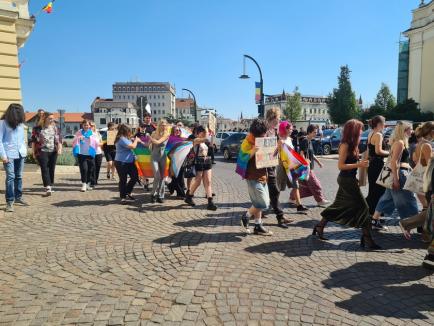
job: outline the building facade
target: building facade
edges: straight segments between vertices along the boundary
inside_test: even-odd
[[[113,101],[137,103],[137,99],[143,96],[151,108],[151,113],[154,120],[158,120],[165,117],[171,116],[176,117],[176,90],[170,83],[166,82],[118,82],[113,85]]]
[[[187,121],[194,122],[195,118],[195,109],[194,100],[191,98],[176,98],[176,117],[180,119],[187,120]]]
[[[63,118],[64,124],[62,132],[62,135],[67,135],[76,133],[80,128],[82,121],[85,119],[93,120],[93,117],[91,113],[77,113],[67,112],[69,113],[64,113]],[[36,124],[36,120],[37,112],[26,112],[26,124],[30,133],[32,129]],[[58,121],[60,120],[60,114],[57,112],[53,113],[55,119]]]
[[[302,113],[300,119],[307,121],[313,120],[316,121],[323,121],[325,122],[330,121],[330,117],[328,113],[327,98],[323,96],[301,95],[301,99]],[[285,109],[288,97],[294,94],[282,92],[282,94],[276,95],[271,95],[266,97],[265,102],[265,113],[272,108],[278,108],[282,115]]]
[[[5,111],[11,103],[22,103],[20,75],[20,65],[18,59],[18,49],[23,46],[30,34],[34,26],[35,20],[29,16],[28,0],[16,0],[12,1],[0,0],[0,113]]]
[[[91,108],[94,120],[96,125],[98,129],[106,127],[109,122],[113,122],[116,124],[125,124],[134,130],[138,127],[139,123],[139,119],[137,113],[137,106],[131,102],[109,99],[102,99],[98,97],[92,102]]]
[[[414,10],[410,29],[404,32],[404,35],[408,37],[409,43],[408,81],[408,98],[414,99],[420,106],[423,111],[429,111],[434,112],[434,93],[433,89],[434,81],[434,0],[427,3],[422,0],[418,8]]]

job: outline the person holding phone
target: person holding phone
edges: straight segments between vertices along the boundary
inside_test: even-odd
[[[362,167],[366,169],[369,165],[369,160],[359,160],[359,152],[358,148],[363,128],[363,124],[355,118],[346,122],[343,129],[343,135],[339,149],[339,157],[338,166],[340,173],[337,180],[339,186],[335,201],[321,213],[322,219],[313,229],[313,235],[317,235],[322,240],[327,240],[323,234],[324,229],[328,221],[343,225],[362,229],[363,234],[360,243],[361,247],[371,250],[382,249],[373,240],[371,234],[371,216],[369,212],[369,207],[360,189],[358,181],[356,177],[358,168]]]

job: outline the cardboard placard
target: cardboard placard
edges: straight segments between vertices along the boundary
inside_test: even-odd
[[[277,137],[264,137],[260,138],[255,138],[255,146],[259,147],[259,150],[255,153],[256,167],[257,169],[277,166],[279,164],[277,152]]]
[[[111,146],[115,145],[115,140],[117,133],[117,131],[115,130],[108,130],[107,133],[107,145]]]

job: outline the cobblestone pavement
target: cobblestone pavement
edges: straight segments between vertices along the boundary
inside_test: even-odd
[[[56,191],[51,198],[42,198],[40,175],[29,173],[25,175],[25,197],[30,207],[16,207],[16,213],[0,213],[0,325],[57,325],[61,324],[114,325],[162,324],[173,325],[432,325],[434,321],[434,275],[422,268],[421,263],[426,250],[417,235],[411,242],[403,240],[395,219],[388,220],[390,230],[376,235],[376,239],[387,250],[379,252],[365,252],[359,248],[360,231],[331,225],[325,230],[331,241],[323,242],[311,237],[311,229],[319,218],[320,208],[312,208],[308,214],[296,214],[286,205],[285,211],[296,220],[288,230],[277,228],[275,218],[270,214],[266,221],[274,233],[273,237],[247,236],[240,232],[239,217],[249,204],[245,185],[234,172],[234,164],[219,162],[214,169],[214,187],[219,210],[215,212],[205,211],[205,200],[201,192],[197,197],[198,207],[190,208],[175,199],[169,199],[162,205],[149,203],[149,196],[138,189],[138,203],[130,206],[118,205],[116,183],[103,180],[97,190],[80,194],[78,175],[58,175]],[[317,172],[331,200],[336,190],[336,161],[328,160],[324,169]],[[288,194],[281,195],[284,202]]]

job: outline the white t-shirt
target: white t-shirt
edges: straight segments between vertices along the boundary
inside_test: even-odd
[[[282,139],[281,137],[282,142],[287,145],[291,148],[294,148],[292,141],[293,140],[289,137],[285,138],[287,139]]]
[[[98,132],[97,132],[93,133],[93,134],[98,142],[98,144],[96,152],[97,155],[104,153],[103,152],[100,146],[102,143],[102,137],[100,133]]]

